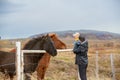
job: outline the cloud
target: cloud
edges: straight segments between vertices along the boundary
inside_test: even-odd
[[[11,2],[7,0],[0,0],[0,14],[3,14],[16,12],[21,8],[24,6],[21,4]]]

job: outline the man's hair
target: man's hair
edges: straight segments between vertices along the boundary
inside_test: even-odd
[[[81,35],[80,34],[79,39],[81,42],[85,41],[85,37]]]

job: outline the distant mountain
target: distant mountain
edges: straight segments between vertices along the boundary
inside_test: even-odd
[[[70,37],[72,37],[73,33],[78,32],[82,35],[83,35],[88,39],[96,39],[105,40],[116,39],[120,39],[120,34],[114,33],[103,31],[89,30],[69,30],[67,31],[57,31],[53,33],[56,33],[59,37],[63,38]],[[31,38],[40,36],[44,34],[47,34],[45,33],[41,34],[39,34],[31,36],[29,37]],[[51,33],[51,32],[50,31],[50,33]]]

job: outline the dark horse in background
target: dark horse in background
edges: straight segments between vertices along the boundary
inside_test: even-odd
[[[23,49],[24,50],[44,50],[52,56],[56,56],[57,54],[57,52],[52,40],[51,39],[49,36],[50,35],[45,35],[47,36],[44,36],[36,38],[31,39],[28,43],[27,42]],[[13,52],[8,52],[0,51],[0,68],[1,72],[6,73],[6,71],[9,76],[10,76],[10,80],[13,80],[13,76],[15,75],[15,55],[17,55]],[[27,73],[33,73],[36,69],[36,68],[38,65],[38,63],[44,54],[38,54],[32,53],[28,54],[30,53],[25,53],[24,56],[24,65],[25,63],[24,67],[24,71],[25,75]],[[31,78],[26,77],[26,80],[28,80]]]
[[[39,80],[43,80],[45,75],[45,73],[48,67],[50,61],[51,55],[49,53],[45,53],[39,62],[36,70],[37,70],[37,79]],[[48,35],[51,37],[51,38],[57,50],[58,49],[66,49],[66,47],[65,43],[64,43],[59,39],[58,38],[56,34],[54,33],[52,33]]]

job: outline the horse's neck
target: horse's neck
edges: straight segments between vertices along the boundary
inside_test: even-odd
[[[50,58],[52,56],[48,53],[44,53],[43,57],[41,58]]]
[[[50,62],[51,55],[48,53],[44,53],[44,54],[40,60],[38,64],[38,68],[40,66],[48,66],[49,60]]]
[[[37,40],[39,39],[32,39],[26,43],[23,48],[23,50],[40,50],[40,46],[42,45],[41,39]]]

